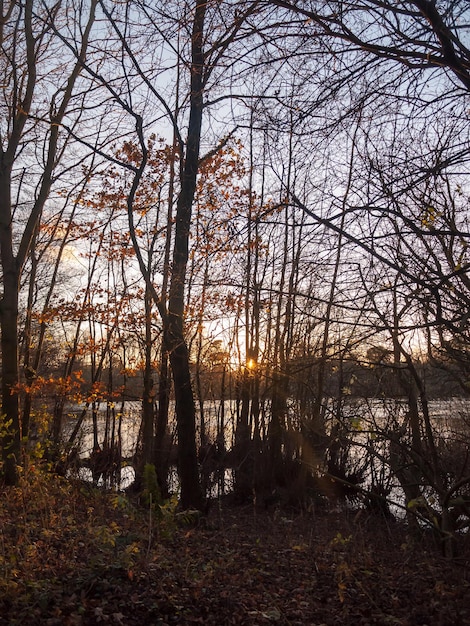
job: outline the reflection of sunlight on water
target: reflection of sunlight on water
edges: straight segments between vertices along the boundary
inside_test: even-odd
[[[114,486],[119,490],[125,490],[133,483],[135,475],[134,468],[127,465],[121,468],[121,477],[118,485]],[[81,480],[92,483],[93,481],[92,473],[90,468],[81,466],[76,472],[76,476]],[[100,478],[97,483],[97,487],[103,487],[107,486],[104,483],[103,478]]]
[[[112,432],[112,424],[114,419],[115,425],[115,440],[117,439],[118,433],[118,424],[122,414],[121,437],[121,448],[123,458],[130,458],[135,453],[135,449],[139,433],[142,411],[140,402],[136,401],[127,401],[123,403],[117,403],[113,411],[109,415],[110,432]],[[74,445],[77,446],[81,457],[85,458],[89,456],[93,449],[93,428],[91,407],[89,408],[85,419],[82,424],[76,441]],[[107,412],[109,409],[105,403],[100,403],[97,410],[98,416],[97,424],[98,426],[98,443],[102,445],[105,433]],[[68,412],[68,418],[64,424],[64,431],[63,435],[65,442],[69,438],[82,411],[79,407]]]
[[[359,461],[361,456],[367,452],[367,447],[373,445],[378,453],[366,471],[365,488],[371,487],[373,472],[378,476],[382,470],[389,474],[388,466],[383,463],[380,457],[387,459],[388,434],[387,429],[402,425],[407,409],[407,402],[396,399],[351,399],[342,408],[342,418],[349,422],[349,437],[353,443],[350,451],[352,464]],[[460,441],[464,436],[467,441],[470,424],[470,400],[456,398],[445,400],[433,400],[428,403],[436,436],[448,440],[457,434]],[[118,420],[122,409],[121,439],[122,443],[122,457],[125,462],[129,463],[135,453],[140,428],[142,408],[139,401],[128,401],[122,404],[116,403],[114,415],[108,417],[116,420],[116,434]],[[77,444],[82,459],[88,458],[93,448],[93,427],[90,409],[80,431]],[[220,401],[210,401],[205,404],[205,426],[210,439],[215,441],[220,415]],[[236,419],[236,402],[227,400],[224,404],[224,423],[226,448],[231,449]],[[98,441],[101,446],[105,432],[107,407],[104,402],[98,409]],[[131,485],[134,479],[134,468],[127,464],[122,467],[119,489],[125,489]],[[69,417],[64,426],[64,439],[67,440],[73,430],[81,410],[77,407],[69,413]],[[404,503],[404,496],[400,487],[396,481],[390,481],[390,500],[399,503]],[[224,481],[226,493],[232,490],[234,477],[232,469],[226,469]],[[81,479],[92,482],[91,468],[81,467],[78,471],[78,475]],[[211,496],[216,497],[218,493],[217,477],[213,476],[207,486]],[[170,478],[170,491],[178,491],[178,482],[176,470],[173,466]],[[403,507],[391,505],[393,515],[400,517],[404,515]],[[336,414],[332,400],[327,413],[332,416]],[[291,413],[295,414],[295,402],[291,406]],[[269,404],[263,408],[269,415]],[[333,422],[328,421],[327,432]],[[98,485],[104,485],[101,478]],[[170,424],[173,418],[171,414]]]
[[[121,440],[122,454],[123,458],[131,458],[134,454],[139,435],[142,416],[142,405],[140,401],[127,401],[123,403],[115,403],[114,416],[110,414],[110,425],[115,418],[116,429],[115,440],[117,436],[117,430],[119,417],[122,413]],[[204,402],[204,417],[206,433],[210,441],[215,441],[221,418],[221,402],[216,400]],[[89,408],[85,419],[80,429],[76,444],[82,458],[88,457],[93,449],[93,429],[91,408]],[[225,400],[223,404],[225,443],[227,449],[231,447],[234,433],[234,425],[236,421],[237,404],[235,400]],[[76,407],[68,411],[68,419],[64,420],[64,429],[63,434],[64,442],[68,440],[82,411],[81,407]],[[106,415],[108,408],[105,402],[98,405],[98,442],[102,446],[106,424]],[[174,403],[170,407],[169,424],[170,432],[174,426]],[[197,428],[199,428],[200,418],[198,413],[197,420]]]
[[[114,442],[118,437],[118,423],[121,418],[121,456],[123,463],[119,484],[112,487],[123,490],[129,487],[134,480],[135,474],[132,463],[138,441],[142,416],[142,404],[138,401],[127,401],[123,403],[116,402],[111,412],[106,403],[100,403],[97,410],[98,444],[102,447],[105,436],[107,417],[108,419],[108,433],[112,432],[112,425],[114,419]],[[92,412],[90,407],[81,426],[74,445],[78,451],[81,459],[86,464],[74,470],[76,476],[82,480],[93,483],[93,478],[91,468],[86,466],[92,452],[94,443]],[[204,412],[206,433],[211,441],[215,441],[220,420],[221,402],[215,400],[205,403]],[[231,447],[232,443],[236,418],[236,401],[225,400],[223,409],[225,440],[227,449]],[[65,443],[68,440],[82,413],[81,407],[72,407],[64,423],[63,438]],[[170,467],[169,488],[172,493],[177,493],[179,489],[179,482],[176,467]],[[212,498],[219,495],[221,481],[212,476],[207,487]],[[233,489],[233,473],[232,469],[226,469],[224,479],[224,493]],[[174,426],[174,404],[170,409],[170,431]],[[107,486],[101,477],[96,484],[101,487]],[[199,416],[197,424],[199,427]]]
[[[341,406],[341,421],[345,428],[341,435],[344,441],[349,443],[348,460],[348,469],[352,471],[365,465],[364,479],[361,485],[367,491],[376,484],[385,486],[389,490],[387,498],[391,513],[398,518],[402,518],[406,515],[407,503],[405,495],[397,477],[391,473],[389,455],[390,440],[395,434],[398,442],[406,440],[406,434],[401,430],[406,421],[409,408],[407,400],[389,398],[379,399],[375,398],[369,399],[351,398]],[[446,447],[455,442],[461,445],[470,440],[470,400],[463,398],[451,398],[443,400],[430,400],[428,406],[435,443],[440,449],[439,454],[445,454]],[[328,411],[329,419],[326,426],[326,432],[331,434],[333,426],[338,424],[334,400],[330,400]],[[424,497],[438,500],[438,496],[430,485],[422,484],[420,488]],[[423,407],[419,404],[419,417],[421,426],[424,430]],[[398,443],[406,449],[406,443]]]

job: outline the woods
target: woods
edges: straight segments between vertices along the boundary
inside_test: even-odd
[[[467,544],[470,517],[469,410],[469,165],[470,15],[464,0],[343,1],[289,0],[178,0],[164,4],[147,2],[12,0],[1,5],[0,304],[2,411],[0,431],[3,488],[21,488],[31,466],[120,493],[125,489],[147,508],[150,493],[155,515],[176,498],[180,511],[207,511],[225,500],[269,514],[287,509],[303,513],[338,506],[375,516],[385,533],[392,518],[416,536],[434,535],[438,553],[455,560]]]

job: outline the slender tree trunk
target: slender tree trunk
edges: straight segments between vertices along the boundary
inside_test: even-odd
[[[28,141],[23,135],[35,94],[38,78],[37,71],[38,57],[45,53],[40,44],[44,34],[53,24],[44,25],[42,32],[34,18],[33,0],[26,0],[15,23],[13,38],[13,47],[20,40],[25,46],[24,62],[18,66],[14,55],[6,60],[11,64],[11,79],[16,89],[9,107],[12,117],[7,124],[11,131],[8,136],[6,148],[0,147],[0,259],[2,272],[3,288],[0,310],[0,322],[2,357],[2,414],[5,420],[2,430],[3,473],[7,484],[16,484],[18,476],[16,464],[20,461],[21,443],[21,431],[18,390],[19,374],[18,333],[18,305],[21,274],[31,249],[32,242],[51,188],[54,170],[61,155],[59,136],[62,122],[71,101],[76,82],[82,68],[95,15],[96,0],[92,0],[86,26],[82,34],[77,60],[70,72],[65,89],[57,93],[56,109],[51,113],[49,131],[42,148],[45,160],[40,182],[30,212],[26,217],[23,232],[14,233],[11,188],[11,178],[14,162],[23,149],[23,143]],[[58,6],[48,13],[53,21]],[[15,255],[14,245],[18,242]]]
[[[251,496],[253,488],[253,467],[251,451],[251,439],[249,423],[249,411],[251,392],[251,384],[250,373],[245,367],[241,375],[239,404],[241,404],[237,412],[237,418],[234,449],[235,453],[235,482],[234,489],[237,499],[241,501],[245,501]]]
[[[196,0],[192,34],[192,48],[190,112],[185,160],[181,182],[181,189],[176,208],[176,223],[171,280],[168,307],[168,323],[166,339],[174,382],[178,441],[178,462],[181,487],[181,504],[183,508],[203,509],[203,497],[199,477],[196,444],[196,416],[189,361],[189,353],[184,334],[184,292],[189,245],[189,238],[193,205],[198,169],[203,107],[203,69],[204,65],[203,42],[203,31],[207,0]]]
[[[174,192],[175,186],[175,164],[180,153],[178,139],[174,129],[172,152],[170,163],[170,170],[166,230],[165,247],[163,267],[163,278],[161,290],[161,301],[166,313],[162,317],[163,330],[161,340],[158,397],[158,407],[156,415],[155,432],[154,459],[158,483],[162,497],[166,499],[169,495],[168,475],[171,445],[168,429],[168,420],[171,384],[169,368],[168,348],[166,344],[167,338],[167,322],[166,305],[170,272],[171,242],[173,223]],[[175,111],[175,121],[177,118],[177,114],[179,98],[179,67],[178,67],[176,104]]]
[[[143,424],[142,434],[143,456],[143,465],[153,463],[154,455],[154,421],[155,397],[154,382],[152,372],[152,331],[151,324],[152,304],[153,300],[147,287],[145,293],[145,364],[144,379],[143,402],[142,412]]]
[[[203,322],[206,303],[206,297],[207,287],[209,280],[209,266],[208,257],[205,258],[205,270],[199,309],[199,317],[197,325],[195,368],[194,374],[199,412],[199,444],[200,448],[204,448],[208,442],[207,430],[206,426],[204,406],[204,395],[202,387],[201,374],[201,369],[203,353]]]
[[[22,358],[25,381],[29,388],[32,384],[36,375],[36,370],[33,365],[31,345],[32,343],[32,314],[34,303],[35,286],[37,279],[38,259],[35,251],[38,232],[37,228],[34,237],[30,256],[31,264],[31,271],[29,281],[28,295],[26,315],[23,334],[23,341]],[[31,390],[27,388],[23,397],[22,418],[21,422],[22,430],[22,438],[26,438],[29,434],[30,418],[32,407],[32,395]]]
[[[157,478],[162,497],[166,499],[169,495],[168,475],[169,469],[170,447],[170,440],[168,432],[168,419],[170,395],[170,388],[171,384],[168,363],[168,352],[163,336],[161,351],[158,393],[158,408],[156,417],[155,434],[155,446],[154,455]]]
[[[218,417],[216,445],[217,447],[217,457],[219,461],[218,474],[217,472],[218,494],[219,496],[223,495],[225,491],[225,469],[223,461],[225,458],[226,451],[225,436],[225,409],[226,387],[226,375],[227,367],[225,363],[224,363],[222,371],[220,390],[220,408]]]
[[[4,478],[7,485],[15,485],[18,477],[17,470],[21,449],[21,435],[19,409],[19,398],[17,386],[19,381],[18,328],[18,308],[19,274],[13,251],[12,217],[10,195],[10,167],[1,167],[0,176],[0,252],[3,275],[3,295],[0,308],[1,347],[2,351],[2,413],[5,420],[2,425],[2,434],[3,468]]]

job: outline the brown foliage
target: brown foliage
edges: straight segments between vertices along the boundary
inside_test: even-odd
[[[122,494],[101,492],[83,483],[71,483],[31,468],[18,488],[4,489],[0,503],[2,538],[0,558],[0,625],[5,625],[192,624],[347,624],[453,625],[470,623],[470,582],[467,575],[468,545],[457,563],[443,560],[427,538],[412,543],[401,524],[386,524],[383,520],[362,514],[320,510],[301,515],[276,508],[268,513],[250,506],[242,508],[212,507],[212,514],[195,528],[184,526],[184,514],[180,525],[168,521],[169,508],[158,515],[134,508]]]

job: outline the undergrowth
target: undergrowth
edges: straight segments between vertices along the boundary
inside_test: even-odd
[[[432,538],[415,541],[403,525],[365,513],[322,511],[306,514],[284,510],[277,515],[251,507],[215,507],[203,523],[190,511],[178,512],[176,498],[160,503],[149,467],[146,491],[136,502],[123,493],[100,490],[87,483],[67,480],[31,464],[16,488],[2,488],[0,496],[0,626],[100,626],[104,624],[128,626],[184,624],[231,625],[260,625],[275,622],[280,626],[315,624],[352,626],[433,624],[447,626],[470,624],[469,546],[462,540],[459,562],[443,560]]]
[[[163,532],[170,533],[173,522],[167,513],[169,506],[162,505],[165,514],[151,518],[147,510],[133,505],[127,497],[120,493],[102,491],[86,483],[68,480],[33,465],[21,478],[17,487],[2,489],[0,500],[0,616],[13,610],[20,623],[51,604],[62,605],[69,588],[92,586],[105,576],[133,580],[135,567],[140,569],[149,549],[149,541]],[[158,522],[161,529],[157,532],[154,526]],[[0,623],[17,623],[12,621],[5,622],[0,618]]]

